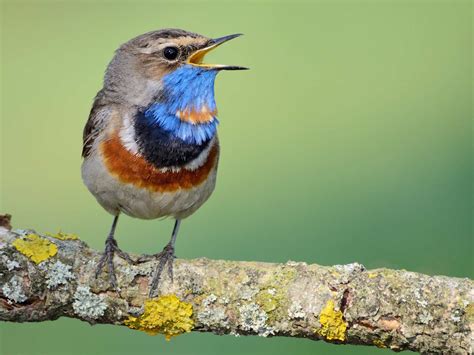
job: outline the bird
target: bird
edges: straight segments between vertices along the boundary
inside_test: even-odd
[[[175,257],[175,243],[182,220],[190,216],[208,200],[215,187],[220,148],[217,129],[219,123],[214,91],[215,78],[218,73],[225,70],[244,70],[248,68],[242,66],[204,63],[203,59],[207,53],[226,42],[240,36],[236,34],[213,38],[180,29],[168,28],[145,33],[129,40],[117,49],[105,72],[102,89],[96,95],[86,124],[83,131],[82,162],[81,173],[84,184],[102,207],[113,216],[112,225],[105,241],[105,249],[98,262],[95,275],[96,279],[107,268],[109,285],[118,291],[117,280],[113,258],[115,254],[129,263],[143,262],[152,258],[158,261],[149,285],[149,296],[154,297],[166,266],[171,282],[173,278],[173,261]],[[134,260],[119,248],[114,235],[120,214],[141,219],[151,219],[174,218],[175,222],[170,239],[161,252]]]

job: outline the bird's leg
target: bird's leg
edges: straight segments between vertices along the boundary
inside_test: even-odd
[[[105,250],[98,263],[95,275],[96,280],[102,271],[105,265],[107,265],[109,278],[109,282],[116,291],[118,289],[117,285],[117,281],[115,273],[115,269],[113,259],[115,253],[130,264],[134,263],[128,254],[119,249],[117,242],[114,237],[116,227],[118,220],[118,214],[114,218],[111,229],[105,243]]]
[[[166,265],[168,264],[168,275],[173,283],[173,262],[175,258],[175,243],[181,221],[182,220],[176,219],[171,238],[169,242],[160,253],[155,256],[159,262],[154,274],[151,284],[149,293],[149,297],[152,298],[157,290],[162,273]]]

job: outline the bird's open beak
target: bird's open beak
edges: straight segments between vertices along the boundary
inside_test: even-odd
[[[243,34],[233,34],[228,36],[220,37],[215,39],[211,39],[206,47],[200,49],[191,54],[186,63],[196,66],[204,68],[219,70],[245,70],[250,68],[240,66],[217,64],[211,64],[203,63],[203,60],[206,54],[217,47],[226,42],[237,37],[241,36]]]

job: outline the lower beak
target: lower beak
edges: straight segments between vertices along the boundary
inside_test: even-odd
[[[243,34],[233,34],[228,36],[220,37],[215,39],[211,39],[206,47],[200,49],[191,54],[186,63],[199,67],[217,70],[246,70],[250,68],[240,66],[217,64],[211,64],[203,63],[203,60],[206,54],[219,46],[224,43],[228,41],[237,37],[241,36]]]

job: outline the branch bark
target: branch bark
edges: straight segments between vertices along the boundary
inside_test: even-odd
[[[154,334],[162,333],[168,338],[190,330],[220,334],[298,337],[343,344],[365,344],[400,351],[405,349],[425,353],[471,354],[472,350],[474,323],[474,284],[472,280],[419,274],[402,270],[376,269],[367,271],[361,264],[338,265],[329,267],[297,262],[281,264],[200,259],[175,261],[174,282],[165,277],[160,286],[160,297],[147,301],[148,285],[157,262],[152,261],[130,266],[118,257],[115,261],[120,293],[114,292],[109,287],[105,272],[96,280],[93,275],[100,254],[72,235],[40,235],[32,231],[13,231],[0,227],[0,320],[14,322],[36,322],[64,317],[76,318],[93,324],[103,323],[127,326]]]

